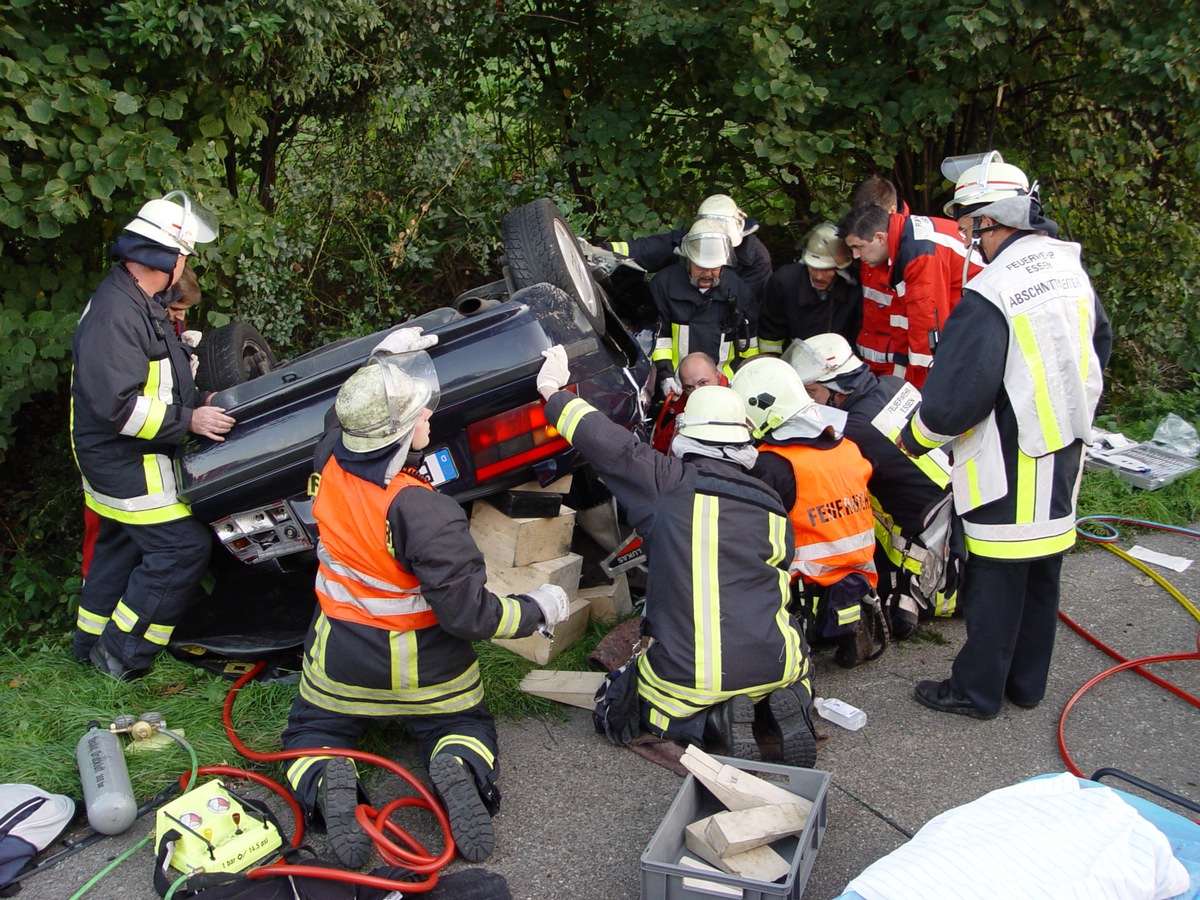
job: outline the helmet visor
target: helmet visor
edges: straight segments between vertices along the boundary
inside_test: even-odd
[[[195,245],[199,243],[208,243],[215,239],[218,233],[217,219],[213,213],[191,199],[185,192],[177,190],[164,195],[163,200],[179,205],[184,209],[179,222],[165,228],[187,254],[191,255],[195,253]]]
[[[735,261],[730,238],[725,232],[704,232],[702,233],[689,233],[682,240],[680,250],[681,255],[700,268],[713,269],[733,265]]]

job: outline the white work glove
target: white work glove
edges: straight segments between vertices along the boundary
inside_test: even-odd
[[[181,336],[181,342],[188,346],[194,348],[198,347],[202,337],[202,332],[195,330],[185,330]]]
[[[438,344],[438,335],[425,335],[421,327],[404,327],[396,330],[387,335],[374,349],[372,353],[402,354],[430,348]]]
[[[541,353],[545,360],[537,376],[536,387],[540,395],[547,400],[556,392],[564,387],[570,381],[570,376],[565,349],[559,343]]]
[[[672,395],[681,396],[683,391],[680,383],[674,376],[669,376],[660,381],[660,388],[664,399]]]
[[[546,583],[535,589],[524,594],[524,596],[534,601],[540,608],[544,621],[542,631],[552,637],[555,625],[569,618],[570,607],[566,592],[559,586]]]

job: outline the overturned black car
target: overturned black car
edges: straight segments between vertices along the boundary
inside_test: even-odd
[[[515,210],[503,219],[504,279],[459,296],[452,307],[437,309],[394,327],[419,325],[439,339],[429,351],[441,384],[441,401],[433,417],[425,465],[438,489],[463,502],[497,493],[533,479],[548,483],[581,464],[576,454],[546,421],[535,385],[542,350],[561,342],[569,354],[575,391],[615,421],[642,430],[654,372],[645,352],[614,314],[601,276],[585,259],[574,235],[553,202],[540,200]],[[317,534],[307,491],[315,447],[338,389],[392,329],[344,340],[280,364],[256,332],[240,322],[207,333],[201,343],[200,384],[220,389],[213,402],[229,410],[238,423],[223,443],[201,439],[187,446],[177,460],[181,496],[197,516],[211,524],[225,552],[260,571],[312,571]]]

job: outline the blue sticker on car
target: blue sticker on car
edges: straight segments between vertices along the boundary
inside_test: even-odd
[[[427,454],[424,458],[422,466],[431,481],[432,485],[437,486],[456,479],[459,473],[449,448],[443,447]]]

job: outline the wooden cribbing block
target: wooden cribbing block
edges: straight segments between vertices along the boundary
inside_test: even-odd
[[[553,641],[537,632],[527,637],[515,639],[492,639],[494,643],[543,666],[580,638],[586,628],[591,607],[586,600],[576,599],[571,601],[569,618],[555,626],[555,635]]]
[[[730,885],[699,878],[693,878],[684,876],[682,883],[686,890],[719,896],[732,897],[741,899],[744,895],[742,889]],[[720,873],[720,870],[694,857],[684,854],[679,861],[679,866],[702,873]]]
[[[575,524],[575,512],[565,506],[558,506],[558,515],[552,517],[510,518],[490,503],[478,502],[473,505],[470,527],[471,535],[485,556],[509,567],[519,567],[560,557],[569,552]]]
[[[763,806],[745,810],[718,813],[709,818],[705,831],[706,843],[723,857],[751,850],[803,831],[812,805],[806,801],[806,805],[799,803]]]
[[[767,882],[773,882],[787,875],[790,870],[789,862],[769,847],[761,846],[745,852],[723,857],[708,843],[705,835],[711,816],[685,826],[685,845],[689,851],[724,872],[746,878]]]
[[[735,767],[720,763],[708,754],[690,745],[681,758],[682,764],[729,810],[741,810],[776,804],[812,804],[807,799]]]
[[[595,708],[595,694],[606,677],[604,672],[582,672],[547,670],[539,670],[530,671],[520,683],[520,689],[526,693],[584,709],[591,710]]]
[[[598,620],[617,620],[632,614],[633,607],[627,579],[625,573],[617,573],[612,584],[605,584],[579,589],[578,597],[589,600],[592,618]]]
[[[494,593],[509,596],[530,591],[547,582],[563,588],[570,599],[575,599],[578,593],[583,558],[579,554],[569,553],[559,557],[518,567],[507,566],[485,555],[488,578],[487,586]]]

